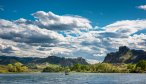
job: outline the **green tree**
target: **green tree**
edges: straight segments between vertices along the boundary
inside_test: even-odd
[[[80,67],[82,71],[89,71],[89,65],[81,65],[81,67]]]
[[[146,61],[144,60],[139,61],[136,65],[136,69],[144,71],[146,71]]]
[[[76,64],[72,67],[73,72],[74,71],[80,72],[81,70],[81,64],[78,63]]]
[[[22,72],[23,70],[22,71],[22,66],[23,64],[19,62],[17,62],[16,61],[15,66],[17,70],[17,72]]]
[[[96,71],[99,72],[112,72],[112,68],[113,68],[111,64],[105,63],[98,63],[100,64],[96,64]]]
[[[54,72],[54,68],[51,67],[47,67],[43,69],[43,72]]]
[[[129,70],[129,72],[135,72],[136,65],[134,64],[128,64],[127,66],[127,70]]]
[[[28,67],[24,66],[22,63],[18,62],[17,61],[14,65],[10,64],[8,64],[8,71],[11,72],[27,72],[28,71]]]
[[[13,66],[12,64],[8,64],[8,70],[9,72],[13,72],[14,71]]]
[[[28,71],[28,67],[27,67],[23,65],[21,68],[21,72],[27,72]]]

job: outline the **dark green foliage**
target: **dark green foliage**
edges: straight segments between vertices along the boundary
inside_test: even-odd
[[[128,64],[127,66],[127,70],[129,70],[129,72],[134,73],[136,68],[136,64]]]
[[[51,67],[49,66],[45,68],[44,67],[43,72],[58,72],[63,71],[63,68],[61,67]]]
[[[28,66],[27,67],[31,69],[38,69],[37,65],[34,63],[30,63],[26,65]]]
[[[136,71],[141,72],[142,72],[146,71],[146,61],[144,60],[139,61],[136,65]]]
[[[89,69],[91,68],[87,65],[82,65],[80,68],[83,72],[91,70]]]
[[[79,72],[81,71],[81,64],[75,64],[71,69],[71,70]]]

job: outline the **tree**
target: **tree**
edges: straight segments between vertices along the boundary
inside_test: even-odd
[[[144,60],[139,61],[136,65],[136,69],[140,69],[144,71],[146,70],[146,61]]]
[[[128,63],[127,68],[129,71],[130,72],[135,72],[136,65],[134,64],[129,64]]]
[[[21,71],[22,67],[23,64],[19,62],[17,62],[16,61],[15,66],[17,70],[17,72],[22,72],[22,69]]]
[[[23,65],[21,68],[21,72],[27,72],[28,71],[28,67],[27,67]]]
[[[96,64],[96,71],[99,72],[112,72],[112,68],[113,68],[111,64],[105,63],[98,63],[100,64]]]
[[[54,72],[54,68],[51,67],[47,67],[43,69],[43,72]]]
[[[89,65],[81,65],[81,70],[84,71],[89,71]]]
[[[24,72],[28,71],[28,67],[24,66],[22,63],[18,62],[17,61],[14,65],[10,64],[8,64],[8,71],[11,72]]]
[[[13,72],[14,70],[13,69],[13,65],[12,64],[8,64],[8,70],[9,72]]]
[[[76,64],[72,67],[72,70],[79,72],[81,71],[81,64],[78,63]]]
[[[45,68],[44,67],[43,72],[58,72],[63,70],[62,67],[57,67],[49,66]]]

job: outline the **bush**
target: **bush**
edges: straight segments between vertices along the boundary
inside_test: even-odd
[[[22,63],[18,62],[17,61],[14,65],[10,64],[8,64],[8,71],[11,72],[27,72],[28,71],[28,67],[24,66]]]
[[[136,71],[138,72],[142,72],[146,71],[146,61],[144,60],[139,61],[136,65]]]
[[[43,72],[58,72],[63,71],[63,68],[59,67],[51,67],[49,66],[45,68],[44,67]]]

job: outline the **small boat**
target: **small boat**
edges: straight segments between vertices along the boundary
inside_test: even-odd
[[[65,75],[69,75],[69,71],[65,71]]]

